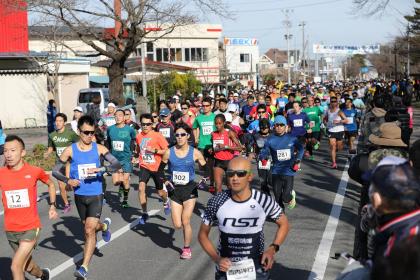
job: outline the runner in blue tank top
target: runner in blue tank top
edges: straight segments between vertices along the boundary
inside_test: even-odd
[[[188,140],[192,132],[188,125],[181,123],[175,127],[176,145],[165,152],[162,159],[163,164],[169,163],[170,181],[166,181],[165,184],[167,187],[172,186],[170,193],[173,225],[177,229],[183,229],[184,237],[184,247],[180,257],[183,259],[190,259],[192,255],[190,247],[192,236],[192,230],[190,221],[198,194],[197,185],[194,181],[195,175],[195,162],[198,161],[201,166],[205,166],[206,162],[201,152],[188,144]]]
[[[59,160],[53,169],[53,176],[74,189],[75,197],[75,202],[79,215],[84,226],[84,230],[86,238],[84,252],[84,257],[82,265],[75,271],[74,276],[86,279],[88,274],[88,266],[96,246],[96,232],[101,231],[104,241],[108,242],[111,238],[110,226],[111,221],[108,217],[103,222],[99,222],[102,210],[103,198],[102,184],[103,176],[103,172],[122,172],[120,163],[108,150],[105,146],[93,142],[93,138],[95,131],[94,120],[89,116],[82,116],[78,122],[78,129],[80,133],[80,140],[65,149],[61,155]],[[112,165],[105,167],[101,167],[100,156],[101,156]],[[70,179],[65,174],[65,167],[67,162],[70,162]]]

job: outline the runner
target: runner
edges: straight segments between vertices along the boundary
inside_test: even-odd
[[[298,139],[299,142],[303,145],[305,145],[306,141],[306,134],[307,132],[305,127],[309,125],[310,125],[310,121],[308,117],[304,111],[303,113],[301,106],[299,102],[295,101],[294,103],[293,101],[293,112],[291,112],[288,116],[288,125],[290,129],[290,134]],[[309,153],[308,156],[309,158]]]
[[[226,173],[228,178],[229,189],[222,192],[210,199],[204,212],[198,238],[201,245],[204,250],[216,264],[215,280],[235,279],[269,279],[269,272],[274,262],[274,256],[285,239],[289,229],[288,221],[279,205],[269,196],[249,187],[253,178],[250,161],[241,157],[237,157],[230,162]],[[263,228],[266,217],[274,220],[278,227],[276,234],[271,245],[264,252],[264,239]],[[217,252],[209,237],[211,226],[217,224],[220,232],[219,243]]]
[[[175,145],[176,141],[174,134],[174,122],[171,121],[171,113],[169,109],[165,108],[161,110],[160,109],[159,118],[159,122],[156,126],[155,130],[161,134],[166,140],[169,144],[170,147],[174,145]]]
[[[306,128],[308,129],[306,145],[306,149],[308,152],[310,161],[314,159],[313,154],[313,150],[318,150],[320,145],[321,133],[320,134],[321,129],[320,125],[321,125],[322,112],[319,107],[320,101],[319,99],[316,107],[314,101],[314,96],[307,96],[308,107],[304,108],[302,112],[305,112],[309,119],[309,124]]]
[[[206,172],[205,177],[203,177],[199,184],[199,188],[204,189],[206,186],[206,181],[210,180],[210,184],[209,189],[212,190],[214,189],[213,176],[213,170],[214,160],[212,156],[208,150],[212,148],[211,135],[214,130],[215,132],[215,115],[212,111],[212,102],[211,98],[205,98],[202,102],[202,108],[203,112],[197,116],[193,124],[195,142],[198,148],[205,158],[207,162],[207,168]]]
[[[170,192],[171,202],[171,211],[173,224],[176,229],[183,229],[184,239],[184,244],[181,255],[181,259],[190,259],[192,255],[190,246],[192,238],[192,229],[190,224],[190,220],[195,206],[196,199],[198,195],[197,185],[194,181],[195,177],[195,164],[196,160],[201,166],[205,166],[206,162],[202,154],[196,149],[188,144],[188,139],[192,132],[191,128],[183,123],[179,123],[175,129],[175,133],[177,144],[173,147],[167,150],[163,156],[162,161],[164,164],[169,163],[170,182],[174,185],[174,190]]]
[[[358,134],[358,125],[359,121],[358,120],[359,115],[357,111],[354,107],[353,104],[352,99],[348,98],[347,98],[345,102],[345,106],[347,106],[342,111],[346,117],[348,123],[344,124],[345,130],[345,137],[347,141],[349,149],[349,154],[356,154],[356,147],[354,146],[354,142]]]
[[[106,218],[104,222],[100,222],[100,217],[102,212],[103,200],[103,192],[102,188],[103,172],[115,172],[121,170],[121,166],[117,159],[102,145],[93,142],[93,138],[95,133],[95,126],[93,118],[89,116],[83,116],[79,119],[78,126],[80,134],[80,140],[65,149],[53,169],[53,175],[56,179],[64,182],[70,187],[74,189],[75,198],[75,202],[81,221],[84,226],[85,243],[84,250],[84,256],[82,264],[74,273],[74,276],[87,279],[88,273],[88,267],[95,249],[96,241],[96,233],[101,230],[103,240],[108,243],[111,238],[110,226],[111,222],[111,218]],[[67,162],[70,162],[70,177],[65,176],[65,167]],[[101,167],[100,159],[102,157],[111,164],[106,167]]]
[[[77,123],[79,119],[83,114],[83,108],[79,106],[76,106],[73,111],[74,112],[73,119],[71,122],[71,127],[73,131],[77,134],[78,134]]]
[[[132,162],[132,157],[133,147],[135,147],[136,131],[131,127],[125,123],[125,114],[122,109],[118,109],[115,113],[116,124],[108,127],[107,132],[108,137],[107,140],[112,154],[120,163],[122,167],[122,173],[114,173],[112,176],[113,183],[115,186],[119,185],[119,193],[120,197],[123,196],[123,200],[120,207],[128,208],[129,206],[127,201],[130,188],[130,175],[133,171]]]
[[[251,158],[255,158],[258,162],[257,167],[258,175],[260,180],[261,190],[265,193],[270,194],[270,190],[268,185],[271,180],[271,175],[270,171],[271,165],[271,159],[265,160],[258,160],[259,155],[261,150],[264,146],[265,143],[270,135],[270,122],[266,119],[262,119],[259,123],[259,132],[256,132],[251,135],[250,140],[247,146],[248,151],[252,153],[248,156]]]
[[[193,124],[195,119],[195,115],[194,113],[190,108],[189,104],[186,102],[182,102],[181,105],[182,115],[181,120],[191,128]]]
[[[214,175],[214,185],[215,189],[219,194],[222,190],[222,182],[223,176],[227,168],[228,163],[234,156],[234,151],[242,151],[242,146],[237,137],[236,133],[233,131],[225,128],[226,120],[224,114],[218,114],[215,118],[216,131],[212,133],[212,144],[214,157],[215,159],[213,171]],[[210,190],[210,192],[214,192],[214,190]]]
[[[15,252],[11,265],[12,274],[14,280],[25,280],[25,271],[33,276],[43,280],[49,279],[50,270],[46,268],[42,269],[36,264],[32,257],[32,253],[37,245],[39,237],[41,225],[40,219],[37,208],[37,182],[40,181],[47,185],[50,197],[49,219],[57,219],[56,204],[56,194],[55,187],[49,176],[40,168],[32,166],[24,162],[22,158],[26,155],[25,145],[22,139],[15,135],[10,135],[6,137],[4,147],[4,154],[6,162],[6,167],[0,168],[0,191],[2,191],[2,200],[4,208],[4,226],[9,244]]]
[[[343,150],[344,128],[344,124],[348,122],[345,115],[338,107],[338,98],[334,96],[330,98],[330,106],[328,110],[327,109],[326,119],[330,149],[331,156],[332,162],[331,168],[337,169],[336,156],[337,150]]]
[[[98,122],[98,125],[104,133],[105,139],[107,139],[107,135],[106,134],[107,128],[115,124],[115,117],[116,105],[112,102],[108,104],[108,106],[107,113],[103,114]],[[108,149],[111,147],[107,147]],[[107,141],[106,144],[108,143]]]
[[[168,143],[162,134],[152,130],[152,114],[144,114],[140,117],[142,129],[142,132],[137,135],[136,140],[139,157],[139,165],[140,169],[139,178],[139,200],[143,213],[139,220],[139,224],[145,224],[149,217],[147,210],[146,186],[150,178],[152,178],[159,195],[162,198],[165,214],[169,215],[171,210],[170,207],[170,202],[167,193],[163,188],[164,167],[161,163],[162,156],[168,148]]]
[[[124,109],[124,116],[125,124],[129,126],[135,130],[135,132],[141,132],[141,128],[138,123],[132,120],[132,113],[130,109]],[[133,148],[132,150],[134,150]]]
[[[55,123],[56,131],[49,134],[48,139],[48,149],[44,154],[44,158],[48,158],[53,151],[55,150],[58,161],[65,148],[78,141],[78,136],[73,130],[65,128],[65,124],[67,121],[67,116],[62,113],[58,113],[55,118]],[[67,196],[66,184],[62,181],[58,181],[61,196],[64,204],[63,209],[63,213],[66,214],[71,211],[71,206]]]
[[[296,194],[293,188],[295,172],[300,169],[300,162],[303,156],[304,149],[300,141],[295,137],[290,134],[287,134],[287,121],[283,116],[279,115],[274,119],[274,134],[269,137],[259,155],[259,160],[268,160],[271,155],[271,157],[273,162],[271,167],[273,190],[276,202],[284,209],[284,204],[288,204],[288,209],[293,209],[296,205]],[[297,155],[293,152],[297,149]]]

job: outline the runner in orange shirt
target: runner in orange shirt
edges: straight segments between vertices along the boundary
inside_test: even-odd
[[[164,210],[166,215],[170,215],[170,203],[167,192],[163,188],[163,181],[164,173],[163,164],[161,166],[162,156],[168,148],[168,143],[164,137],[158,132],[153,131],[152,127],[153,119],[151,114],[144,114],[140,116],[142,132],[137,135],[136,140],[139,157],[140,174],[139,175],[139,199],[143,213],[139,221],[140,225],[145,223],[149,217],[147,213],[147,207],[146,186],[150,178],[154,179],[155,187],[163,201]]]
[[[24,141],[19,137],[14,135],[9,135],[5,140],[4,151],[6,166],[0,169],[0,189],[2,192],[2,200],[4,207],[4,224],[7,238],[10,245],[15,252],[14,256],[12,260],[11,268],[14,280],[25,280],[24,271],[42,280],[49,279],[50,270],[46,268],[42,270],[34,261],[31,255],[38,242],[41,224],[37,208],[37,182],[41,181],[48,186],[49,190],[50,200],[49,218],[53,219],[57,218],[56,205],[56,193],[55,186],[43,169],[29,165],[22,160],[26,153]]]

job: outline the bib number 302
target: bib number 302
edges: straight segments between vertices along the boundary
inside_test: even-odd
[[[188,184],[189,180],[189,173],[187,172],[182,172],[174,171],[173,174],[172,178],[173,182],[174,183],[178,185],[184,185]]]

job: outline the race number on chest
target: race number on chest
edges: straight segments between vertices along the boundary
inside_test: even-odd
[[[17,190],[5,191],[5,192],[7,207],[8,209],[25,208],[30,207],[30,202],[29,198],[28,189],[19,189],[21,190]]]

